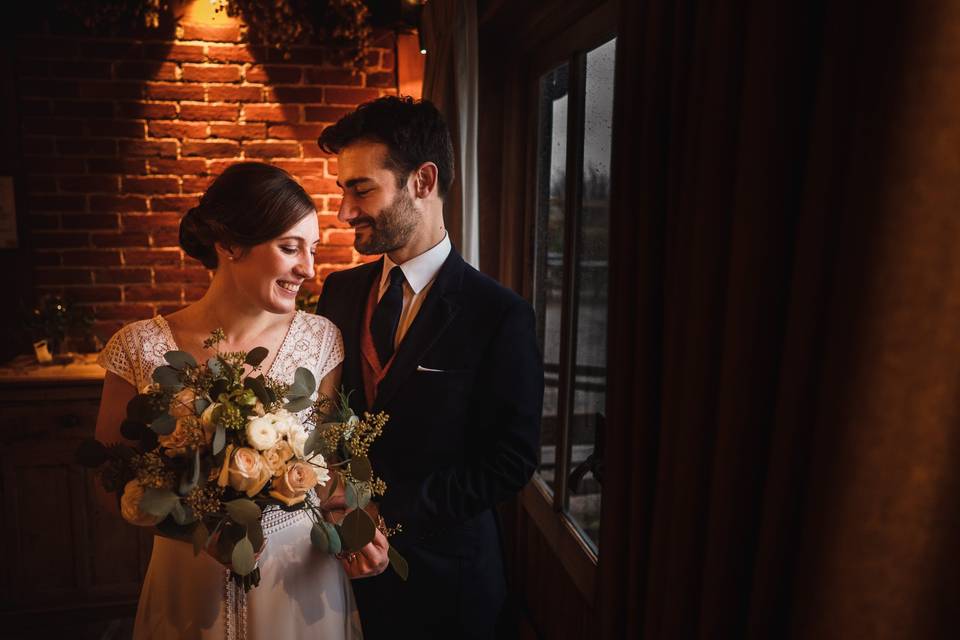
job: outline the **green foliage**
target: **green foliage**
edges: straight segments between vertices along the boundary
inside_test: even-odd
[[[231,564],[233,572],[241,576],[245,576],[249,574],[254,570],[256,563],[253,546],[249,538],[245,536],[235,544],[231,554]]]
[[[388,549],[388,557],[390,564],[401,580],[406,581],[409,574],[409,567],[407,562],[403,556],[391,545]]]
[[[245,363],[253,367],[258,367],[268,355],[269,351],[263,347],[256,347],[247,353],[245,359]]]
[[[374,540],[376,529],[376,525],[368,514],[362,509],[355,509],[346,515],[340,525],[340,531],[343,539],[344,549],[349,552],[356,552]]]
[[[169,364],[173,368],[179,371],[196,367],[197,363],[191,354],[183,351],[169,351],[164,354],[164,358]]]
[[[164,489],[147,488],[141,501],[140,508],[145,512],[152,515],[160,517],[164,517],[171,513],[175,506],[179,504],[179,496],[172,491]]]
[[[236,523],[247,526],[259,522],[261,515],[261,509],[256,503],[251,500],[243,498],[239,498],[226,503],[225,506],[229,515]]]

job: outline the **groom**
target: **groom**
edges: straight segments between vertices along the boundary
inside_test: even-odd
[[[385,254],[377,261],[327,276],[317,310],[340,327],[344,341],[343,386],[355,390],[351,398],[354,411],[385,411],[391,419],[369,453],[375,470],[387,483],[387,493],[376,506],[388,525],[402,524],[402,532],[389,540],[409,562],[409,580],[403,583],[392,570],[352,582],[366,638],[491,638],[506,594],[499,525],[494,505],[518,493],[537,466],[543,379],[532,308],[524,299],[465,263],[453,247],[443,225],[443,202],[453,180],[453,152],[449,132],[439,111],[429,102],[386,96],[363,105],[323,131],[318,142],[323,151],[338,155],[338,183],[344,192],[338,218],[355,229],[355,248],[364,255]],[[377,572],[384,546],[373,543],[362,568],[344,564],[354,578]]]

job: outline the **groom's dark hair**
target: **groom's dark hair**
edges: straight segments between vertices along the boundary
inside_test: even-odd
[[[415,100],[410,97],[386,96],[363,104],[334,124],[324,129],[318,140],[319,147],[327,153],[338,154],[342,149],[359,140],[371,140],[387,145],[387,167],[397,176],[398,186],[402,187],[409,175],[425,162],[433,162],[438,167],[438,192],[441,199],[445,197],[453,181],[454,155],[450,133],[443,117],[437,108],[428,100]]]

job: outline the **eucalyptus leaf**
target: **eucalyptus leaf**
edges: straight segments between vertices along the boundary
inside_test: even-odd
[[[287,398],[297,398],[312,395],[317,389],[317,383],[313,374],[309,369],[300,367],[295,371],[294,382],[287,391]]]
[[[259,366],[267,356],[269,352],[266,348],[259,346],[248,352],[245,359],[245,363],[253,367]]]
[[[326,522],[322,522],[321,525],[324,529],[327,535],[329,546],[329,553],[334,554],[340,553],[343,547],[341,538],[336,527]]]
[[[341,523],[340,528],[343,539],[344,549],[349,552],[357,552],[364,546],[374,540],[376,529],[376,525],[368,514],[363,509],[355,509],[347,514]]]
[[[224,367],[222,362],[218,356],[214,356],[207,359],[207,364],[208,368],[215,377],[221,377],[224,373]]]
[[[328,553],[330,548],[330,544],[328,536],[325,529],[320,525],[315,523],[311,529],[310,536],[311,542],[321,553]]]
[[[233,572],[244,577],[253,571],[256,565],[255,556],[252,544],[248,537],[244,537],[236,543],[231,554],[231,563]]]
[[[176,369],[170,366],[160,366],[155,369],[152,376],[153,380],[163,387],[175,388],[176,389],[182,388],[183,384],[180,378],[180,372]]]
[[[197,556],[207,544],[210,534],[209,530],[201,520],[194,528],[191,535],[193,546],[194,555]]]
[[[372,497],[372,492],[369,483],[362,483],[355,487],[357,494],[358,509],[365,509]]]
[[[151,451],[157,447],[158,443],[158,435],[150,429],[144,429],[143,433],[140,439],[140,447],[142,451]]]
[[[255,551],[259,551],[262,549],[265,542],[265,538],[261,523],[258,521],[247,527],[247,535]]]
[[[248,376],[244,381],[244,387],[253,391],[257,398],[265,405],[269,405],[271,401],[265,385],[262,376],[254,378]]]
[[[253,501],[243,498],[239,498],[225,503],[226,509],[230,517],[238,524],[249,526],[255,523],[259,523],[261,515],[261,509]]]
[[[319,429],[315,429],[310,432],[304,444],[304,453],[305,457],[309,457],[320,448],[323,442]]]
[[[225,446],[226,432],[225,428],[222,424],[218,424],[212,442],[212,451],[213,455],[218,455],[223,450]]]
[[[211,387],[210,394],[211,397],[217,399],[222,393],[226,393],[229,389],[230,386],[228,381],[223,379],[218,379],[213,382]]]
[[[131,399],[128,403],[126,409],[128,419],[138,421],[148,425],[161,411],[155,407],[151,396],[146,394],[138,394]]]
[[[357,509],[359,505],[358,493],[353,482],[346,481],[344,488],[344,497],[346,505],[348,509]]]
[[[179,495],[186,495],[198,485],[200,476],[200,460],[199,447],[194,450],[193,460],[190,469],[184,470],[179,487]]]
[[[176,426],[176,419],[168,413],[164,412],[154,419],[150,424],[150,429],[159,435],[168,435],[173,432]]]
[[[191,509],[183,504],[180,500],[177,500],[170,512],[177,524],[184,525],[192,523],[196,520]]]
[[[387,553],[390,564],[401,580],[406,581],[409,574],[409,569],[408,564],[404,557],[391,545],[388,549]]]
[[[82,441],[76,450],[75,457],[76,461],[82,466],[90,468],[96,468],[106,462],[108,455],[108,450],[103,444],[93,438]]]
[[[135,441],[140,439],[146,430],[146,426],[144,423],[134,420],[127,419],[122,422],[120,428],[121,434],[125,439]]]
[[[308,397],[299,397],[290,401],[284,405],[284,409],[292,413],[298,412],[308,408],[313,405],[313,400]]]
[[[197,363],[193,356],[187,352],[173,350],[175,351],[169,351],[164,354],[164,358],[174,369],[182,370],[189,368],[196,367]]]
[[[199,416],[210,406],[211,402],[207,398],[203,397],[197,397],[194,401],[194,410],[196,415]]]
[[[369,459],[365,456],[354,456],[350,461],[350,471],[352,476],[358,481],[367,482],[371,481],[372,477],[372,468]]]
[[[164,517],[171,513],[174,508],[179,502],[179,496],[172,491],[166,489],[146,488],[140,503],[140,508],[147,513],[159,517]]]

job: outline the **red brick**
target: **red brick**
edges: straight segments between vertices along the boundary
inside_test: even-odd
[[[51,266],[60,266],[60,251],[37,251],[32,253],[31,260],[32,264],[36,267]]]
[[[159,138],[172,137],[181,139],[188,138],[205,138],[207,135],[207,124],[202,122],[165,121],[151,120],[148,125],[148,129],[150,137]]]
[[[344,116],[352,112],[353,108],[317,106],[309,106],[305,108],[305,120],[308,122],[319,122],[334,123]]]
[[[61,254],[64,266],[117,266],[121,264],[120,252],[116,251],[66,251]]]
[[[329,57],[322,47],[312,47],[296,46],[282,52],[277,50],[269,50],[268,55],[271,61],[281,62],[281,61],[293,64],[301,64],[318,65],[323,63],[325,58]]]
[[[117,156],[117,141],[110,139],[95,139],[87,137],[82,138],[61,138],[57,139],[56,146],[59,153],[65,155],[106,156]]]
[[[119,217],[115,214],[100,214],[75,213],[62,216],[62,224],[65,229],[111,230],[119,229]]]
[[[125,302],[143,302],[172,301],[179,302],[181,298],[181,287],[178,285],[156,285],[149,287],[127,287],[125,291]]]
[[[326,178],[312,175],[301,176],[301,184],[307,192],[312,194],[331,193],[340,194],[340,189],[337,185],[335,179]]]
[[[54,144],[53,139],[43,138],[24,137],[21,148],[25,156],[34,156],[41,155],[45,156],[54,154]]]
[[[290,142],[244,142],[243,147],[245,157],[263,158],[286,157],[299,157],[300,153],[300,149],[298,144]]]
[[[93,40],[83,45],[80,49],[80,59],[87,59],[129,60],[143,58],[144,47],[139,43],[135,42],[108,42],[101,40]]]
[[[96,192],[107,193],[115,193],[119,191],[119,181],[117,177],[101,175],[84,175],[82,176],[68,176],[60,177],[58,181],[61,190],[68,192],[73,192],[92,193]]]
[[[326,85],[361,86],[362,82],[362,76],[354,70],[341,68],[337,69],[323,69],[314,67],[306,69],[306,81],[312,83]]]
[[[37,284],[45,285],[88,284],[92,283],[91,273],[89,269],[66,268],[40,268],[35,270],[34,276]]]
[[[208,59],[218,62],[237,62],[241,63],[248,62],[255,62],[255,58],[246,46],[234,45],[209,45],[207,48],[207,55]]]
[[[121,233],[96,233],[92,234],[91,243],[96,247],[116,247],[123,248],[131,246],[149,246],[149,234],[140,232],[123,232]]]
[[[180,108],[180,117],[185,120],[217,120],[236,121],[239,109],[237,105],[216,105],[189,103],[183,103]]]
[[[50,75],[56,78],[101,79],[110,79],[112,71],[110,62],[95,62],[84,60],[75,61],[73,60],[59,60],[50,63]]]
[[[93,136],[106,137],[116,137],[137,138],[141,139],[145,137],[145,124],[142,122],[118,120],[89,120],[87,123],[89,134]]]
[[[241,67],[237,65],[208,65],[184,64],[182,70],[183,74],[182,79],[188,82],[223,82],[228,83],[235,82],[239,82],[241,77]]]
[[[248,82],[257,82],[275,84],[291,84],[300,82],[302,75],[301,67],[282,65],[265,65],[263,66],[252,66],[247,69],[245,77]]]
[[[32,231],[58,230],[61,225],[61,214],[48,214],[32,212],[27,218],[26,225]],[[81,214],[66,214],[69,215],[83,215]]]
[[[52,212],[69,211],[84,211],[85,207],[85,197],[76,195],[30,195],[27,201],[27,206],[29,211],[48,211]]]
[[[342,247],[318,246],[316,250],[316,263],[320,264],[325,263],[348,263],[353,261],[353,252],[352,247]]]
[[[102,159],[87,159],[87,170],[93,174],[142,174],[146,172],[147,164],[146,159],[138,158],[106,158]]]
[[[246,121],[258,121],[281,122],[299,121],[299,108],[295,107],[287,107],[283,105],[275,104],[264,104],[260,105],[243,105],[243,116]]]
[[[90,197],[90,207],[92,211],[101,212],[124,212],[147,211],[147,202],[145,197],[141,196],[99,196],[95,195]]]
[[[147,283],[151,282],[151,270],[148,268],[116,268],[112,269],[99,269],[93,270],[94,281],[99,284],[106,283]]]
[[[192,158],[169,159],[155,158],[149,159],[149,172],[153,174],[175,174],[179,175],[196,174],[207,174],[206,161],[202,159]]]
[[[367,87],[388,88],[396,88],[397,84],[397,80],[395,74],[391,72],[379,72],[377,73],[370,73],[366,74],[365,84]]]
[[[124,177],[121,190],[125,193],[144,194],[178,194],[180,189],[179,178],[157,177]]]
[[[181,150],[182,156],[198,156],[206,158],[214,158],[235,157],[239,155],[240,148],[238,143],[234,141],[189,141],[183,143]]]
[[[167,80],[172,81],[177,79],[177,64],[170,62],[166,62],[158,64],[153,62],[123,60],[114,63],[113,69],[115,77],[119,79],[160,80]]]
[[[71,58],[77,55],[77,43],[74,39],[60,38],[55,38],[44,36],[18,36],[15,43],[16,50],[19,55],[26,58]]]
[[[174,44],[173,45],[165,44],[151,45],[146,45],[144,53],[146,58],[176,62],[201,62],[205,61],[204,47],[200,45]]]
[[[176,117],[178,111],[176,103],[168,102],[125,102],[119,104],[118,112],[120,116],[124,117],[141,118],[171,118]]]
[[[79,96],[83,98],[124,99],[136,99],[141,97],[143,93],[143,85],[139,83],[127,82],[82,82],[79,88]]]
[[[355,232],[352,230],[330,229],[325,232],[324,235],[323,243],[329,246],[345,246],[352,247],[355,239]]]
[[[152,231],[158,228],[171,226],[179,227],[180,215],[173,213],[162,213],[140,214],[131,213],[123,215],[122,220],[124,230],[133,231]]]
[[[70,287],[65,290],[67,294],[71,296],[75,299],[81,300],[85,303],[108,302],[118,302],[122,300],[121,288],[117,286],[84,286],[82,287]]]
[[[52,62],[35,60],[29,60],[24,64],[20,64],[17,70],[20,79],[28,78],[37,79],[48,79],[50,75],[49,70]]]
[[[23,97],[29,97],[40,98],[44,97],[55,98],[75,98],[80,96],[80,84],[74,81],[59,81],[53,82],[48,79],[22,78],[17,83],[18,94]]]
[[[82,133],[82,125],[80,120],[40,117],[24,117],[22,123],[23,131],[28,134],[41,135],[52,135],[63,136],[78,135]]]
[[[327,158],[331,155],[321,150],[315,138],[301,142],[301,147],[303,158]]]
[[[177,247],[179,244],[179,229],[160,229],[149,233],[152,240],[152,246],[159,247]]]
[[[182,33],[178,34],[180,40],[200,40],[206,42],[236,42],[240,40],[241,32],[238,24],[215,25],[205,24],[185,23],[180,26]]]
[[[207,270],[201,267],[171,268],[163,268],[159,267],[155,269],[155,277],[157,283],[170,283],[174,282],[188,284],[207,284],[210,279]],[[195,261],[194,264],[200,264]]]
[[[179,267],[181,262],[181,253],[179,249],[126,249],[123,253],[125,264],[130,265],[171,266]]]
[[[32,234],[35,248],[75,248],[89,246],[89,233],[72,231],[70,232],[36,232]]]
[[[207,100],[210,102],[260,102],[263,98],[263,88],[254,85],[244,86],[207,85]]]
[[[169,196],[167,197],[155,197],[151,198],[151,209],[155,212],[183,212],[197,205],[199,198],[192,196]]]
[[[138,320],[151,318],[154,314],[155,309],[152,305],[146,304],[125,304],[107,305],[95,305],[94,310],[95,316],[100,319]]]
[[[204,193],[215,178],[212,176],[199,176],[197,177],[183,177],[182,182],[182,187],[183,193]]]
[[[381,67],[381,52],[379,51],[373,50],[368,52],[365,58],[364,62],[364,66],[369,69]]]
[[[323,209],[323,213],[318,216],[319,223],[321,230],[337,228],[345,229],[349,229],[349,224],[339,221],[337,217],[337,208],[332,209],[328,206]]]
[[[273,164],[296,176],[310,175],[322,173],[323,169],[323,162],[318,160],[290,159],[278,159],[271,164]]]
[[[320,103],[324,101],[324,89],[320,87],[300,87],[281,86],[267,88],[267,99],[273,101],[286,103],[290,102],[305,103]]]
[[[262,123],[256,124],[210,124],[210,133],[211,137],[235,140],[261,139],[266,137],[266,126]]]
[[[324,102],[327,104],[350,105],[352,107],[358,104],[378,98],[380,94],[378,90],[365,88],[333,88],[324,88]]]
[[[145,98],[155,100],[190,100],[201,101],[205,99],[205,91],[203,86],[182,84],[174,82],[172,83],[151,83],[147,82],[145,86]]]
[[[96,101],[65,101],[56,101],[53,106],[53,110],[57,115],[70,116],[99,117],[113,117],[114,113],[112,102]]]
[[[393,51],[383,51],[381,57],[380,68],[387,70],[393,70],[395,66],[395,57]]]
[[[173,141],[146,141],[120,140],[120,154],[126,156],[145,156],[176,157],[177,153],[177,143]]]
[[[27,157],[24,163],[27,170],[33,173],[40,174],[58,174],[81,173],[85,172],[85,163],[83,159],[78,158]]]

